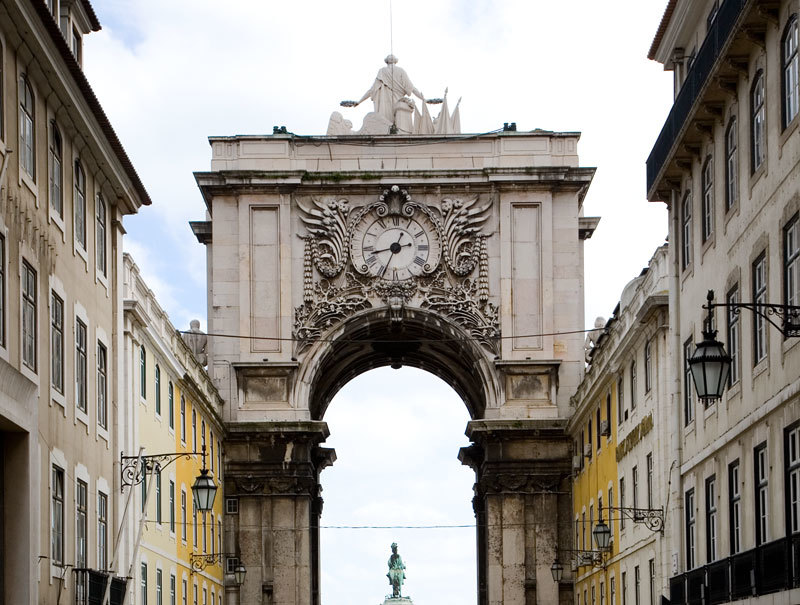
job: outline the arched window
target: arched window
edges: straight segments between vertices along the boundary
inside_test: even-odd
[[[765,159],[765,136],[766,138],[765,118],[764,74],[759,70],[756,74],[751,92],[751,169],[754,174],[763,164]]]
[[[140,350],[140,395],[142,399],[146,399],[146,351],[144,345],[141,345]]]
[[[75,164],[75,184],[74,207],[74,219],[75,239],[84,250],[86,249],[86,185],[85,174],[78,159]]]
[[[35,178],[35,119],[34,96],[26,75],[20,76],[19,85],[20,123],[20,162],[23,169],[31,178]]]
[[[800,82],[798,78],[798,16],[795,14],[790,17],[784,32],[781,45],[782,51],[782,74],[783,96],[782,110],[783,118],[783,128],[787,127],[790,122],[796,117],[800,108]]]
[[[736,117],[732,116],[726,129],[725,144],[726,173],[725,177],[726,181],[726,200],[725,198],[726,211],[730,209],[737,204],[738,198],[738,133]]]
[[[157,363],[155,369],[155,412],[157,415],[161,415],[161,395],[160,391],[161,381],[161,376],[160,367]]]
[[[691,191],[687,191],[681,204],[681,224],[682,228],[681,247],[681,265],[683,269],[687,268],[691,262],[691,246],[692,224]]]
[[[59,216],[63,218],[63,192],[62,145],[62,141],[60,133],[55,121],[51,121],[50,125],[49,148],[49,194],[51,207]]]
[[[713,230],[713,208],[714,204],[713,181],[713,157],[709,155],[704,163],[702,173],[702,241],[704,242],[708,240]]]

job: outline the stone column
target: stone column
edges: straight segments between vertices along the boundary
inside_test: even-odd
[[[239,498],[239,519],[225,518],[233,548],[247,568],[246,580],[240,594],[240,603],[271,605],[319,604],[319,518],[322,504],[320,494],[319,473],[335,461],[335,450],[318,446],[328,437],[327,423],[317,421],[304,422],[229,423],[225,447],[225,496]]]
[[[477,525],[478,567],[478,605],[528,605],[572,602],[572,590],[569,584],[556,585],[549,570],[559,548],[572,549],[570,463],[571,443],[565,432],[566,420],[479,420],[468,423],[467,434],[473,443],[458,454],[462,463],[471,466],[476,474],[474,506]]]

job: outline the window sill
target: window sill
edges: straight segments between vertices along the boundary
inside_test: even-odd
[[[109,287],[108,280],[107,276],[102,273],[99,269],[96,269],[95,281],[100,284],[105,288],[107,296],[109,295]]]
[[[78,256],[84,261],[85,269],[88,271],[89,264],[88,259],[88,254],[85,248],[83,248],[82,244],[76,240],[74,243],[74,253]]]
[[[103,440],[106,442],[106,446],[108,449],[110,442],[110,437],[107,429],[102,427],[99,424],[97,427],[97,434],[98,438]]]
[[[49,216],[51,224],[55,224],[57,228],[61,231],[62,241],[66,241],[66,230],[65,223],[63,217],[56,212],[51,205],[49,208]]]
[[[76,422],[74,423],[80,422],[85,425],[86,431],[88,435],[89,429],[89,420],[88,413],[81,410],[76,406],[75,412]]]
[[[782,157],[783,149],[785,144],[795,132],[800,124],[800,113],[798,113],[786,126],[781,133],[779,137],[779,157]]]
[[[767,372],[769,366],[768,362],[769,356],[767,355],[754,366],[752,376],[753,381],[754,381],[763,374]]]
[[[733,400],[737,400],[740,398],[742,389],[741,384],[741,380],[737,380],[734,384],[728,387],[726,399],[726,405],[730,405]]]
[[[751,173],[749,180],[749,194],[752,199],[753,190],[755,186],[762,177],[763,175],[767,173],[767,166],[768,160],[765,158],[761,166],[755,171]]]
[[[39,206],[39,200],[38,189],[35,181],[25,170],[20,163],[19,168],[20,180],[20,184],[25,185],[25,186],[35,198],[35,202],[37,209]]]
[[[64,415],[66,418],[66,399],[65,395],[51,387],[50,391],[51,405],[54,403],[61,407]]]

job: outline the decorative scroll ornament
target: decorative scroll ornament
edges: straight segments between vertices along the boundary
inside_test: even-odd
[[[471,199],[465,201],[458,199],[444,199],[441,206],[442,212],[442,223],[445,259],[451,271],[458,276],[465,276],[470,274],[474,269],[479,259],[480,248],[478,235],[490,215],[491,199],[482,205],[477,205],[478,197],[476,196]]]
[[[311,235],[311,252],[314,265],[325,278],[335,278],[343,269],[347,260],[347,252],[349,233],[347,225],[347,217],[349,210],[349,205],[346,199],[324,201],[311,197],[313,207],[307,208],[298,202],[301,212],[301,219]]]

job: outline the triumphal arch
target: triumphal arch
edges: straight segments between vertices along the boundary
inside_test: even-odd
[[[478,563],[477,593],[479,604],[571,603],[571,586],[554,584],[550,570],[558,549],[572,548],[570,509],[571,444],[565,434],[572,395],[583,372],[583,245],[599,220],[582,216],[582,202],[595,170],[578,166],[578,133],[512,130],[476,135],[460,135],[460,118],[442,99],[414,101],[404,89],[394,98],[379,87],[392,86],[391,71],[364,96],[383,96],[357,132],[342,113],[334,112],[327,136],[298,136],[278,130],[270,136],[211,137],[211,171],[195,173],[207,207],[207,220],[191,224],[208,253],[209,371],[225,401],[224,496],[238,498],[238,514],[226,516],[225,551],[238,553],[248,571],[238,601],[243,604],[320,604],[319,530],[322,508],[320,473],[335,461],[334,451],[322,445],[329,433],[324,414],[336,391],[358,374],[383,365],[420,367],[442,378],[460,394],[472,418],[465,429],[472,445],[452,454],[475,470],[474,504]],[[442,105],[438,118],[431,119],[426,104]]]

